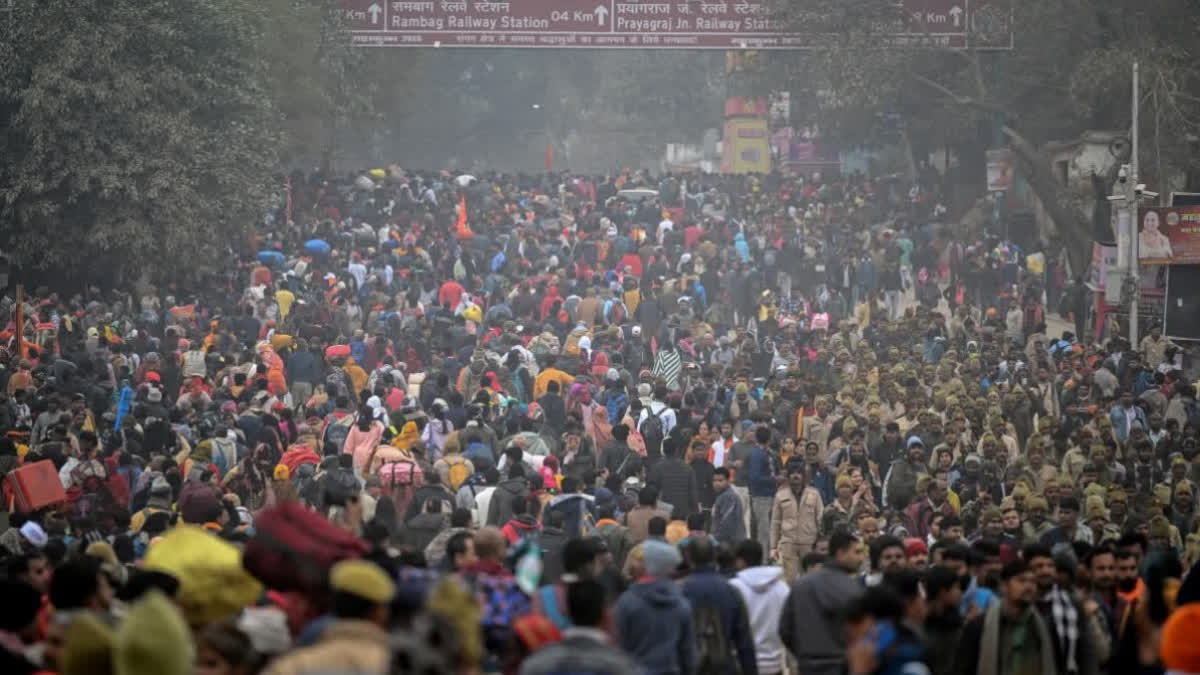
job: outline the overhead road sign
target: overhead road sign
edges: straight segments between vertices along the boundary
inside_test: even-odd
[[[343,0],[354,45],[368,47],[445,47],[639,49],[772,49],[785,50],[830,48],[844,43],[845,35],[815,27],[810,31],[789,29],[774,14],[773,2],[763,0]],[[1009,49],[1012,45],[1012,0],[900,0],[903,10],[882,18],[865,38],[883,48],[980,49]]]

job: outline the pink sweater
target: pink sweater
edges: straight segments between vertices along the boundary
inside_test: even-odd
[[[361,431],[357,423],[354,424],[346,438],[343,449],[343,453],[353,455],[353,468],[360,469],[365,467],[369,460],[371,453],[380,443],[384,429],[383,424],[376,420],[371,423],[370,429],[365,432]]]

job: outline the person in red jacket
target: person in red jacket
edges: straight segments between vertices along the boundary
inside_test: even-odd
[[[462,295],[465,291],[464,287],[455,280],[451,279],[443,283],[440,288],[438,294],[438,304],[444,306],[448,304],[451,309],[457,308]]]
[[[557,286],[553,285],[548,285],[545,289],[544,296],[540,308],[540,317],[544,322],[550,314],[555,302],[561,300]]]
[[[510,546],[516,544],[524,537],[536,534],[540,529],[540,525],[536,518],[528,513],[530,504],[530,500],[525,497],[512,501],[512,518],[501,528],[501,532]]]

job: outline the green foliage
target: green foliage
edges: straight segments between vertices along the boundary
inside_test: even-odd
[[[1129,126],[1130,66],[1135,59],[1141,63],[1143,75],[1143,135],[1179,140],[1196,131],[1200,49],[1193,37],[1200,20],[1200,5],[1190,0],[1014,0],[1015,49],[1009,52],[953,52],[946,50],[881,50],[869,34],[879,23],[865,18],[895,5],[887,0],[865,0],[850,4],[859,14],[838,19],[839,38],[829,50],[773,55],[773,64],[794,89],[812,93],[808,120],[844,142],[878,145],[896,142],[896,129],[902,125],[916,147],[969,146],[978,151],[998,141],[987,129],[1000,121],[1035,144],[1073,138],[1090,129],[1118,129]],[[804,26],[795,19],[796,11],[816,12],[835,0],[804,0],[782,6],[778,11],[800,30]],[[1192,160],[1179,155],[1170,161],[1188,163]]]
[[[418,50],[375,50],[352,47],[342,22],[341,3],[324,0],[259,0],[265,12],[275,18],[262,46],[267,92],[283,119],[282,161],[289,167],[309,163],[327,164],[371,142],[370,134],[382,120],[378,110],[399,111],[405,107],[398,95],[404,92],[404,79],[421,56]]]
[[[37,3],[17,3],[11,37],[0,52],[0,113],[6,133],[0,139],[0,215],[4,220],[2,247],[24,267],[57,268],[72,277],[110,275],[118,267],[134,272],[167,270],[181,262],[216,254],[245,233],[273,188],[278,140],[277,117],[263,86],[264,65],[259,49],[268,19],[258,4],[241,0],[115,0],[103,4],[48,0]]]

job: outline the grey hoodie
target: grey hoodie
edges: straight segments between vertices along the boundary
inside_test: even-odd
[[[839,675],[845,668],[845,637],[842,622],[842,614],[850,603],[866,590],[855,577],[835,565],[828,563],[812,573],[801,576],[794,583],[780,619],[779,636],[796,658],[800,671],[808,675]]]
[[[668,579],[656,579],[649,581],[636,583],[619,597],[615,610],[615,620],[619,645],[641,666],[644,675],[690,675],[695,668],[696,648],[691,606],[676,585]]]
[[[755,647],[757,668],[760,673],[777,673],[783,670],[785,651],[783,642],[780,638],[780,619],[788,600],[789,592],[782,568],[774,566],[758,566],[741,570],[730,583],[741,595],[747,610]]]

